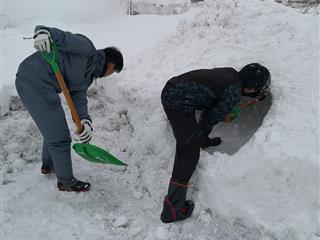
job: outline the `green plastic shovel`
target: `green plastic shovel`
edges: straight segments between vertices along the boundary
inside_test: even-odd
[[[56,47],[54,43],[51,43],[52,49],[51,55],[45,51],[41,52],[41,56],[42,56],[44,60],[50,64],[55,75],[58,81],[66,100],[71,112],[72,117],[77,127],[77,130],[80,134],[83,130],[83,126],[80,121],[80,119],[77,113],[74,105],[58,65],[57,62],[57,52]],[[103,149],[94,145],[88,144],[83,144],[77,143],[72,146],[76,153],[85,159],[92,162],[99,163],[110,164],[122,166],[127,166],[127,164],[121,161]]]
[[[73,148],[77,154],[84,158],[85,159],[92,162],[99,163],[110,164],[122,166],[127,166],[127,164],[121,161],[103,149],[94,145],[88,144],[74,143]]]

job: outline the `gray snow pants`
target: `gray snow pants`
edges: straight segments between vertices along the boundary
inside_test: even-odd
[[[41,79],[30,79],[17,75],[15,84],[18,93],[24,105],[27,109],[38,127],[44,139],[42,150],[42,160],[43,164],[52,166],[55,170],[56,175],[59,180],[67,180],[73,178],[73,176],[70,147],[71,141],[70,134],[66,120],[64,111],[61,105],[60,99],[54,87],[49,84],[45,84]]]

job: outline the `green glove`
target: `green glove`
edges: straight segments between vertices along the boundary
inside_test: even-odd
[[[232,121],[237,118],[238,115],[240,111],[241,111],[239,106],[235,106],[231,111],[229,114],[231,118]]]

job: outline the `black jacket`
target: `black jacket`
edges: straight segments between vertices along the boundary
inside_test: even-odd
[[[163,105],[166,109],[185,112],[194,112],[195,110],[199,110],[203,111],[200,120],[200,124],[206,133],[211,131],[213,125],[217,124],[220,121],[238,104],[241,98],[242,86],[238,73],[235,69],[228,67],[224,68],[204,69],[191,71],[174,77],[168,81],[162,93],[162,101]]]

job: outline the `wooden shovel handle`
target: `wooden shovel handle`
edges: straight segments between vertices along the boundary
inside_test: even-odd
[[[68,90],[63,77],[61,73],[61,71],[59,71],[55,73],[55,75],[59,83],[61,89],[66,99],[68,105],[71,112],[72,117],[76,125],[78,133],[81,133],[83,130],[83,126],[80,121],[79,115],[78,115],[74,104]]]
[[[81,124],[80,119],[78,115],[75,107],[71,98],[68,90],[63,77],[61,73],[60,69],[56,60],[57,60],[57,51],[56,46],[54,42],[51,42],[51,46],[52,50],[51,53],[49,53],[45,51],[40,52],[41,56],[51,67],[59,83],[61,89],[66,99],[68,105],[71,112],[72,118],[76,125],[78,133],[80,133],[83,131],[83,127]]]
[[[251,100],[243,103],[239,105],[240,110],[243,110],[248,107],[258,102],[259,100],[259,98],[255,98]]]
[[[259,100],[260,102],[260,99],[262,98],[259,97],[255,98],[251,100],[240,104],[239,107],[239,112],[254,104],[256,104]],[[232,122],[233,119],[232,118],[230,114],[230,112],[223,120],[223,122],[228,123]]]

